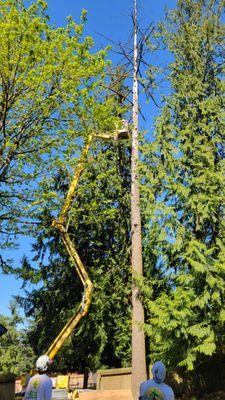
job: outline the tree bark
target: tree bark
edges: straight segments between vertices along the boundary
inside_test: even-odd
[[[88,385],[89,372],[89,368],[86,367],[84,370],[84,374],[83,385],[83,389],[87,389]]]
[[[138,289],[135,283],[135,277],[139,275],[143,275],[142,244],[141,225],[140,199],[138,162],[139,157],[138,152],[139,145],[138,138],[138,111],[139,107],[138,88],[138,43],[137,36],[138,32],[137,25],[137,0],[134,0],[134,51],[133,62],[134,66],[133,81],[133,118],[132,141],[131,172],[132,179],[131,188],[131,223],[132,245],[132,394],[134,400],[138,398],[140,383],[146,379],[146,365],[145,342],[145,337],[144,332],[138,325],[144,323],[144,310],[141,302],[138,297]]]

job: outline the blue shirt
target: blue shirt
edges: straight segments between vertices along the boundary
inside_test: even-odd
[[[157,383],[154,379],[150,379],[152,380],[144,381],[140,386],[140,399],[143,400],[174,400],[174,393],[170,386],[164,383]]]
[[[26,389],[25,396],[24,400],[51,400],[52,396],[52,380],[45,374],[37,374],[31,378]]]

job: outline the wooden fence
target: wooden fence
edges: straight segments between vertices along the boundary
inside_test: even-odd
[[[130,390],[131,388],[131,368],[118,368],[116,369],[98,370],[97,373],[97,390],[121,390],[126,389]]]
[[[119,369],[97,370],[97,390],[90,392],[79,392],[79,400],[132,400],[131,385],[131,368],[117,368]]]
[[[95,390],[97,391],[79,393],[79,400],[133,400],[131,390]]]
[[[14,400],[15,396],[15,377],[11,375],[0,375],[0,400]]]

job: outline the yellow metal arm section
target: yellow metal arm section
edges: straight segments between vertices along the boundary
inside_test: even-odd
[[[52,226],[59,230],[71,262],[74,266],[76,271],[84,286],[84,295],[77,312],[67,323],[53,342],[46,353],[52,360],[70,335],[80,321],[88,312],[91,303],[92,289],[93,285],[83,264],[77,252],[73,243],[70,238],[65,226],[66,224],[68,214],[71,208],[78,182],[83,171],[88,152],[93,140],[93,135],[89,135],[87,142],[82,153],[68,191],[65,201],[58,219],[52,222]]]
[[[80,321],[88,312],[89,308],[91,304],[92,288],[93,286],[91,281],[75,249],[73,244],[70,239],[68,234],[64,233],[62,236],[63,241],[67,250],[71,257],[71,260],[75,266],[76,270],[84,285],[84,295],[82,301],[79,306],[78,312],[72,317],[70,319],[64,327],[51,345],[46,354],[52,359],[53,359],[64,343],[69,336],[70,336],[74,329]]]
[[[59,217],[58,220],[57,220],[53,222],[53,226],[62,225],[64,224],[68,215],[68,213],[72,205],[76,188],[81,174],[82,174],[90,147],[94,138],[94,134],[90,134],[88,137],[87,142],[84,148],[79,161],[78,164],[77,168],[74,174],[74,176],[69,188],[66,198]]]
[[[104,139],[112,139],[117,140],[129,138],[128,126],[123,123],[122,129],[117,129],[115,133],[90,134],[87,140],[80,158],[68,191],[65,201],[58,219],[57,219],[52,222],[52,226],[59,230],[61,237],[71,261],[84,287],[84,295],[77,312],[67,323],[53,342],[46,353],[50,359],[53,359],[60,349],[66,340],[71,334],[82,318],[88,313],[91,303],[92,291],[93,285],[83,264],[67,231],[67,217],[72,205],[79,179],[84,169],[89,150],[92,143],[95,138]]]

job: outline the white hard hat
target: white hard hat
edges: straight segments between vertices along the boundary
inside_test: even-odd
[[[47,355],[43,355],[39,357],[36,362],[36,369],[41,371],[45,371],[47,370],[49,365],[51,362],[50,358]]]

